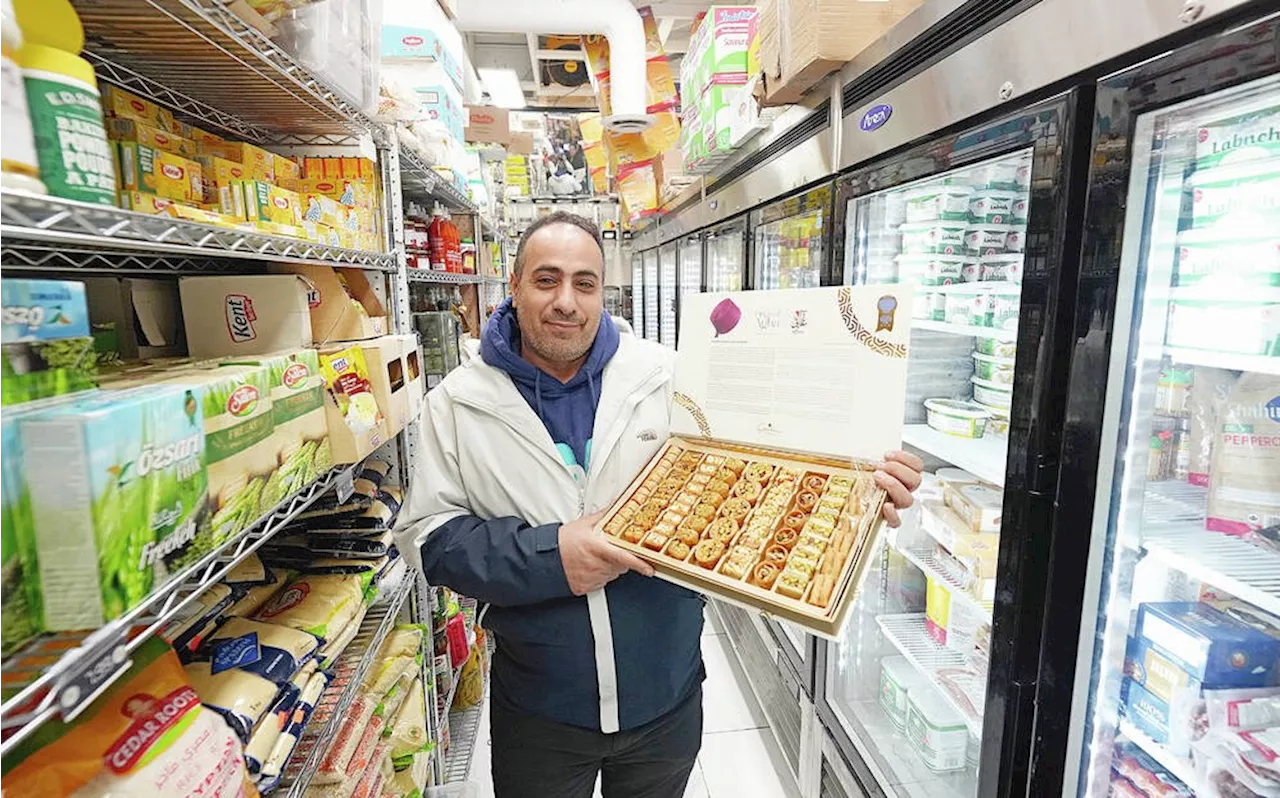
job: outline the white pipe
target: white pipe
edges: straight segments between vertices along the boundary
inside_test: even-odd
[[[637,132],[652,126],[653,119],[646,111],[646,46],[642,21],[635,7],[627,0],[496,0],[467,0],[457,5],[456,27],[461,31],[577,34],[602,34],[609,40],[612,115],[603,120],[604,125],[617,132]]]

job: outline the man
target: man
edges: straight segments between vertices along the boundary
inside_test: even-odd
[[[680,797],[701,743],[701,596],[657,578],[646,562],[606,542],[592,527],[668,437],[673,357],[669,350],[637,339],[603,311],[604,254],[595,225],[573,214],[554,213],[533,223],[521,237],[512,271],[512,298],[499,307],[484,330],[479,353],[430,392],[421,424],[421,451],[398,539],[401,552],[421,567],[428,580],[484,602],[483,623],[497,641],[491,680],[492,772],[497,797],[589,798],[598,774],[606,798]],[[898,507],[908,506],[922,466],[917,458],[897,452],[876,477]]]

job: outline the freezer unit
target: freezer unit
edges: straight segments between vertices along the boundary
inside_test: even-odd
[[[826,184],[763,207],[750,213],[754,264],[752,289],[757,290],[818,287],[823,284],[822,279],[827,270],[831,221],[832,185]]]

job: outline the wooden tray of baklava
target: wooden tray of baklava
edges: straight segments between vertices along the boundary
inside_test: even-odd
[[[880,527],[885,492],[874,484],[870,465],[863,469],[822,457],[678,437],[671,438],[609,510],[599,525],[611,542],[644,558],[666,579],[786,619],[824,637],[836,637],[868,565]]]

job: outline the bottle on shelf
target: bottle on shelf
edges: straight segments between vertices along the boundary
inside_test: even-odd
[[[11,0],[2,0],[2,31],[3,45],[0,51],[0,77],[3,81],[3,96],[0,100],[3,110],[3,139],[0,151],[0,180],[5,188],[19,189],[36,193],[45,193],[45,187],[39,178],[39,169],[21,69],[17,62],[24,39]]]
[[[433,209],[431,222],[428,227],[428,256],[430,269],[436,271],[448,271],[448,237],[447,228],[448,224],[443,207],[437,203]]]

